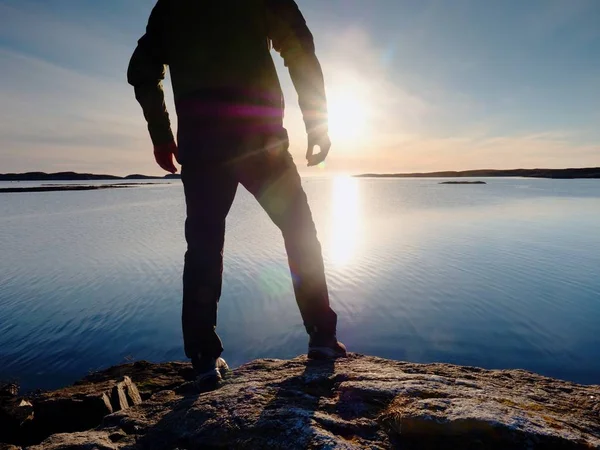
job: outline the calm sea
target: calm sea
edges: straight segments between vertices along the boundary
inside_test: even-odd
[[[401,360],[424,362],[438,361],[495,368],[522,368],[583,383],[600,383],[600,180],[487,179],[488,185],[440,185],[438,179],[360,179],[341,177],[304,180],[323,246],[333,306],[339,314],[339,337],[352,351]],[[185,248],[183,229],[185,211],[181,183],[96,191],[0,194],[0,379],[18,379],[26,389],[57,387],[73,381],[91,371],[130,360],[161,361],[183,359],[180,325],[181,273]],[[281,236],[248,192],[240,189],[228,221],[225,255],[225,276],[218,327],[226,347],[224,355],[233,367],[259,357],[291,358],[306,351],[307,339],[295,304]]]

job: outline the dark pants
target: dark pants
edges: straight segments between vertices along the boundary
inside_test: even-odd
[[[287,134],[283,128],[274,142],[267,134],[236,138],[231,136],[218,139],[194,138],[192,129],[189,133],[179,125],[179,143],[182,160],[182,173],[187,209],[185,232],[188,247],[185,257],[183,280],[183,309],[182,318],[185,352],[190,359],[199,353],[217,357],[223,352],[222,344],[215,330],[217,319],[217,306],[221,293],[223,265],[223,252],[226,218],[235,196],[238,184],[242,184],[254,196],[283,234],[297,302],[307,331],[318,329],[320,333],[335,334],[337,317],[330,307],[321,250],[312,217],[297,169],[288,150]]]

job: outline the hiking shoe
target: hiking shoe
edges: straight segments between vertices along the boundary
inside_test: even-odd
[[[308,359],[333,359],[347,356],[346,348],[342,343],[338,341],[335,335],[321,335],[316,332],[315,333],[311,333],[308,348]]]
[[[196,358],[192,358],[192,363],[196,376],[196,383],[199,385],[203,385],[216,384],[221,381],[229,369],[228,365],[223,358],[204,357],[199,354]]]

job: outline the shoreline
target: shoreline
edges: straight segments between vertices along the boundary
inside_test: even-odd
[[[600,167],[547,169],[542,168],[528,169],[483,169],[456,171],[419,172],[411,173],[368,173],[352,175],[357,178],[448,178],[477,177],[481,178],[502,177],[544,178],[557,179],[600,179]],[[10,173],[0,174],[0,181],[10,182],[29,181],[93,181],[140,180],[176,180],[181,179],[181,174],[169,174],[162,176],[151,176],[139,174],[133,174],[125,176],[116,176],[112,175],[69,172],[48,173],[44,172],[28,172],[24,173]]]
[[[467,177],[488,178],[511,177],[536,178],[559,179],[600,179],[600,166],[593,168],[578,168],[556,169],[511,169],[509,170],[485,169],[458,171],[421,172],[415,173],[367,173],[354,176],[357,178],[460,178]]]
[[[119,176],[104,174],[94,174],[88,173],[66,172],[49,173],[43,172],[26,172],[24,173],[0,173],[0,181],[10,182],[29,181],[101,181],[140,180],[174,180],[182,178],[180,174],[169,174],[162,176],[151,176],[139,174],[133,174],[125,176]]]
[[[119,184],[95,185],[47,185],[28,187],[0,188],[0,193],[14,193],[37,192],[75,191],[103,190],[108,189],[131,188],[140,186],[164,184],[166,183],[121,183]]]

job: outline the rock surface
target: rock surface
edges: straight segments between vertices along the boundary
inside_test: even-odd
[[[218,391],[198,393],[191,382],[192,372],[187,363],[150,364],[143,362],[116,367],[92,376],[57,395],[47,394],[52,399],[64,397],[70,388],[85,398],[94,398],[101,410],[105,395],[121,404],[124,396],[128,406],[105,416],[94,430],[51,435],[39,445],[27,447],[33,450],[98,449],[212,449],[216,448],[265,449],[388,449],[581,449],[600,448],[600,386],[584,386],[544,377],[520,370],[493,371],[445,364],[414,364],[352,354],[349,358],[331,362],[313,362],[301,357],[289,361],[259,360],[245,365],[232,372]],[[133,380],[120,382],[112,381],[126,375]]]
[[[141,396],[136,386],[128,376],[122,376],[119,380],[109,379],[96,382],[79,384],[52,392],[40,393],[27,398],[20,398],[15,395],[10,398],[4,398],[0,406],[0,420],[4,425],[0,435],[0,440],[22,444],[28,444],[39,441],[53,434],[67,432],[87,430],[98,426],[106,416],[114,412],[123,410],[142,402]]]

